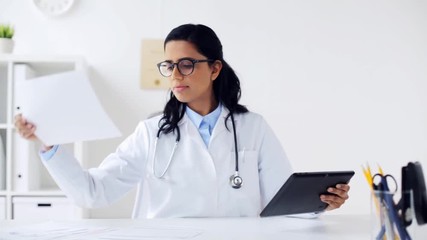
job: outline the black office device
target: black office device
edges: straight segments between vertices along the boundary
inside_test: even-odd
[[[423,171],[420,163],[418,162],[413,163],[409,161],[408,166],[402,167],[402,197],[400,203],[397,205],[401,208],[403,217],[402,220],[406,226],[410,225],[412,221],[411,214],[407,214],[410,209],[410,196],[407,192],[412,191],[415,216],[418,224],[422,225],[427,223],[427,199],[426,188]]]
[[[332,194],[327,192],[327,187],[334,187],[339,183],[348,183],[354,174],[354,171],[330,171],[328,172],[303,172],[293,173],[263,210],[260,215],[262,217],[282,215],[286,215],[324,211],[327,206],[328,205],[320,200],[320,194]]]

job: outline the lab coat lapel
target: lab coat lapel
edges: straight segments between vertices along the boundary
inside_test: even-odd
[[[213,159],[206,146],[198,130],[193,123],[188,117],[186,113],[180,123],[180,127],[187,133],[182,137],[190,138],[186,140],[188,140],[190,144],[191,148],[192,148],[196,147],[200,149],[202,154],[200,157],[200,161],[205,164],[206,164],[210,167],[209,168],[213,170],[214,176],[216,176],[215,167],[213,161]]]
[[[197,147],[203,148],[206,149],[206,146],[197,128],[192,121],[188,118],[187,114],[185,114],[179,125],[180,125],[181,128],[185,129],[184,131],[188,133],[188,137],[190,137],[193,143],[197,145]]]
[[[227,121],[228,131],[225,125],[225,120],[228,114],[229,114],[229,110],[225,107],[223,105],[222,109],[221,114],[217,121],[213,130],[209,146],[209,150],[212,151],[215,149],[214,142],[217,143],[221,143],[221,146],[229,146],[229,148],[231,152],[234,148],[234,144],[224,144],[230,142],[230,139],[233,140],[233,131],[231,119],[230,117]],[[237,122],[237,116],[234,116],[235,122],[236,124]]]
[[[209,151],[211,156],[212,156],[217,174],[218,184],[218,188],[222,189],[226,189],[231,188],[229,185],[229,178],[234,172],[235,161],[234,160],[234,139],[232,129],[231,119],[227,120],[229,129],[228,131],[225,125],[225,120],[229,112],[224,106],[221,112],[221,114],[213,130],[209,146]],[[223,194],[219,197],[225,199],[227,198],[227,194]],[[237,118],[235,115],[235,121],[237,124]],[[221,202],[227,202],[227,200],[221,200]]]

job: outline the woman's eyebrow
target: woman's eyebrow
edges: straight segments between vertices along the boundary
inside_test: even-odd
[[[193,60],[196,58],[188,57],[181,57],[183,58],[179,58],[176,62],[174,62],[170,59],[162,60],[165,62],[177,63],[178,62],[182,60]]]

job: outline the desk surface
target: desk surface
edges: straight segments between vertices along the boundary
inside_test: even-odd
[[[255,218],[194,218],[137,220],[125,219],[87,219],[71,221],[65,221],[45,222],[37,225],[16,221],[0,221],[0,239],[10,239],[8,234],[14,232],[14,239],[18,239],[19,231],[24,231],[28,234],[33,229],[49,228],[42,231],[45,235],[51,229],[68,229],[75,232],[82,228],[90,229],[85,233],[81,232],[76,235],[85,239],[90,236],[90,239],[195,239],[260,239],[264,240],[271,239],[302,239],[326,239],[330,240],[339,239],[347,239],[351,240],[370,239],[370,223],[369,216],[363,215],[323,215],[316,219],[304,219],[285,217]],[[66,234],[67,237],[61,237],[61,239],[76,239],[69,236],[73,234]],[[423,233],[427,233],[427,227],[422,227]],[[46,236],[38,239],[51,239]],[[26,236],[25,239],[33,239]]]

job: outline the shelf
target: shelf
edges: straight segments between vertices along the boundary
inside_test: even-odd
[[[40,76],[75,70],[85,66],[85,60],[80,56],[46,55],[27,55],[5,54],[0,54],[0,66],[6,68],[8,63],[19,64],[26,64],[36,71],[37,75],[34,77]]]
[[[22,191],[11,191],[1,190],[0,192],[0,196],[4,196],[8,195],[13,196],[65,196],[64,192],[58,189],[54,189],[50,190],[37,190],[24,192]]]
[[[39,63],[48,62],[52,63],[59,62],[84,62],[83,57],[75,55],[76,56],[70,55],[65,56],[61,55],[28,55],[8,54],[0,54],[0,66],[3,65],[7,64],[7,62],[22,63]]]
[[[58,190],[40,190],[42,191],[37,191],[19,192],[10,192],[10,195],[15,196],[65,196],[65,195],[62,191]]]
[[[26,218],[45,216],[46,208],[38,209],[44,214],[40,214],[25,210],[25,206],[21,204],[16,205],[12,201],[21,198],[35,202],[39,199],[46,199],[58,197],[65,198],[65,193],[61,191],[41,162],[38,155],[40,147],[38,142],[28,141],[20,137],[17,133],[14,124],[15,105],[18,101],[18,96],[14,89],[16,81],[21,81],[37,77],[69,71],[81,70],[86,71],[87,67],[83,57],[70,55],[69,56],[53,55],[30,55],[0,54],[0,134],[2,145],[2,150],[4,157],[0,157],[0,196],[4,206],[5,212],[0,212],[0,219],[11,220],[18,211]],[[80,142],[76,143],[63,145],[68,148],[83,165],[84,159],[84,153],[83,143]],[[77,217],[82,217],[86,215],[86,211],[76,210],[72,204],[58,211],[58,213],[61,217],[67,215],[66,213],[75,212]]]

